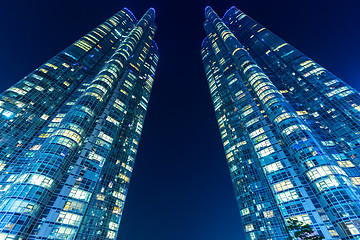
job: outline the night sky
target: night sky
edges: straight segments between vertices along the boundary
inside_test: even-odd
[[[204,18],[204,9],[208,4],[221,16],[234,5],[354,87],[360,90],[360,35],[359,0],[353,0],[291,0],[267,1],[246,0],[242,1],[216,0],[209,1],[183,0],[126,0],[120,1],[66,0],[56,1],[34,0],[2,1],[0,9],[1,36],[0,41],[0,92],[5,90],[92,29],[124,7],[129,8],[138,19],[151,7],[155,7],[158,30],[155,39],[160,49],[160,59],[150,102],[129,191],[119,232],[119,239],[124,240],[225,240],[239,240],[243,238],[240,220],[210,96],[200,56],[200,46],[205,35],[202,25]]]

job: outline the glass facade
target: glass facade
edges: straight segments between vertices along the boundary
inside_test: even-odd
[[[116,239],[125,200],[129,184],[159,57],[157,46],[153,39],[156,31],[155,10],[149,9],[139,21],[127,8],[120,11],[0,95],[0,239]]]
[[[202,45],[201,53],[211,95],[241,217],[247,239],[287,239],[290,233],[286,230],[286,220],[292,217],[311,225],[316,233],[328,239],[360,239],[360,207],[359,198],[360,174],[359,170],[360,128],[360,97],[357,91],[261,25],[236,8],[229,9],[221,20],[209,6],[205,12],[206,18],[204,25],[207,35]]]

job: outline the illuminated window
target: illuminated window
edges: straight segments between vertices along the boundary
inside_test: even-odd
[[[351,181],[356,185],[360,185],[360,177],[350,177]]]
[[[116,126],[119,126],[120,122],[109,116],[107,116],[106,120],[112,123]]]
[[[66,224],[70,225],[77,226],[80,224],[81,219],[81,215],[71,213],[67,212],[61,211],[58,218],[57,217],[57,222]]]
[[[353,222],[349,221],[347,222],[340,222],[340,224],[341,228],[345,231],[346,235],[355,235],[359,234],[359,233],[358,229],[354,226]]]
[[[277,199],[279,203],[283,203],[298,199],[299,197],[295,190],[290,190],[288,191],[276,194],[276,199]]]
[[[263,133],[264,133],[264,132],[263,128],[259,128],[261,129],[258,129],[254,131],[249,134],[251,138],[253,138]]]
[[[250,214],[249,208],[245,208],[241,210],[241,215],[244,216]]]
[[[97,194],[96,197],[96,199],[100,201],[104,201],[105,199],[105,195],[101,194]]]
[[[54,122],[61,122],[63,118],[55,118],[51,121]]]
[[[322,166],[312,169],[308,172],[306,174],[311,181],[321,177],[333,174],[338,174],[345,175],[346,177],[346,173],[339,167],[335,166]]]
[[[249,109],[241,114],[243,115],[241,116],[245,117],[254,111],[253,110],[251,107],[250,109]]]
[[[15,101],[17,102],[15,103],[18,108],[23,108],[21,107],[25,106],[25,104],[19,101]]]
[[[41,81],[42,79],[43,81],[43,77],[40,76],[36,74],[33,74],[32,77],[36,79]],[[35,84],[30,83],[32,84],[28,84],[29,86],[33,86]]]
[[[76,147],[76,143],[75,143],[67,138],[65,137],[60,137],[56,139],[56,143],[67,147],[71,149],[74,149],[72,148]]]
[[[75,229],[71,228],[72,227],[67,227],[55,225],[50,235],[50,238],[53,239],[60,239],[64,240],[71,239],[74,237],[75,233]]]
[[[126,181],[127,182],[129,182],[130,178],[129,180],[129,177],[121,173],[119,174],[119,178],[120,178]]]
[[[268,210],[270,211],[264,211],[263,213],[265,218],[270,218],[274,217],[274,215],[273,210]]]
[[[343,168],[355,167],[355,166],[351,161],[347,160],[348,161],[337,161],[338,165]]]
[[[254,229],[253,224],[247,224],[249,225],[245,225],[245,231],[248,232],[255,230]]]
[[[10,199],[6,199],[2,204],[0,210],[2,211],[6,211],[19,213],[24,214],[30,214],[34,211],[38,209],[40,207],[36,204],[34,204],[26,200]]]
[[[43,91],[45,89],[40,86],[36,86],[35,89],[39,91]]]
[[[280,45],[273,49],[275,50],[273,51],[277,51],[281,48],[289,44],[287,43],[282,44]]]
[[[249,120],[251,121],[246,122],[246,127],[248,127],[252,125],[260,120],[259,117],[256,117],[256,118]]]
[[[291,217],[294,218],[295,218],[299,221],[306,224],[310,224],[311,226],[312,222],[309,216],[307,215],[309,214],[301,214],[303,215],[298,215]]]
[[[112,239],[114,239],[116,235],[117,234],[113,231],[110,231],[110,229],[107,233],[107,238]]]
[[[44,120],[47,120],[49,117],[49,115],[44,114],[40,117]]]
[[[110,143],[112,143],[113,139],[113,138],[107,135],[103,132],[100,132],[98,136],[99,137],[104,140]]]
[[[71,197],[75,199],[87,201],[91,200],[90,199],[91,193],[83,190],[77,189],[75,188],[77,187],[73,187],[69,195]]]
[[[277,192],[283,191],[288,189],[293,188],[293,185],[290,180],[286,180],[275,184],[273,184],[273,187],[276,193]]]
[[[109,229],[116,231],[118,229],[119,225],[118,224],[114,222],[110,222],[109,225]]]
[[[296,112],[299,116],[303,115],[307,115],[309,113],[306,111],[296,111]]]
[[[133,168],[130,166],[124,163],[121,164],[122,166],[123,167],[127,170],[131,172],[133,171]]]
[[[13,112],[6,110],[5,111],[4,110],[2,114],[7,117],[9,118],[13,116],[15,114]]]
[[[54,69],[55,71],[58,67],[50,63],[46,63],[45,65],[50,67]]]
[[[50,134],[48,133],[44,134],[42,134],[38,137],[41,138],[46,138],[50,136]]]
[[[328,86],[332,85],[338,82],[338,80],[334,79],[336,80],[327,81],[329,82],[324,82],[325,85]]]
[[[18,95],[25,95],[27,92],[21,89],[14,87],[12,87],[7,90],[10,91],[20,94]]]
[[[124,201],[125,199],[125,195],[119,192],[115,191],[114,191],[112,195],[117,198]]]
[[[96,98],[97,100],[102,101],[103,99],[102,100],[102,95],[101,95],[97,93],[91,92],[87,92],[83,95],[87,96],[91,96]]]
[[[264,168],[267,173],[269,173],[277,171],[280,169],[284,168],[283,167],[282,163],[279,161],[274,163],[273,163],[266,166]]]
[[[50,189],[51,188],[54,181],[54,180],[48,177],[38,174],[31,174],[27,181],[26,181],[27,183],[43,187]]]
[[[308,127],[302,124],[297,124],[299,125],[293,125],[288,127],[282,131],[282,134],[287,135],[288,135],[298,130],[306,130],[311,131]]]
[[[332,187],[336,187],[340,185],[339,181],[333,176],[332,175],[326,178],[323,178],[317,181],[316,180],[316,185],[319,190],[320,191],[328,189]]]
[[[85,204],[82,202],[71,199],[69,199],[66,203],[63,209],[63,210],[67,211],[71,211],[81,213],[85,210]]]
[[[271,145],[271,144],[269,140],[264,140],[266,141],[263,141],[255,145],[254,146],[255,150],[258,151],[261,149],[262,149]]]
[[[334,230],[329,230],[330,235],[333,236],[339,236],[337,232]]]
[[[331,97],[335,95],[340,93],[349,89],[347,86],[343,86],[345,87],[341,87],[330,92],[326,94],[327,97]]]
[[[101,163],[104,163],[105,159],[105,158],[99,155],[92,151],[92,152],[89,153],[89,159],[95,160]]]
[[[257,153],[258,157],[260,158],[265,157],[275,152],[274,148],[272,147],[267,147],[269,148],[265,148],[265,149],[258,152]]]
[[[35,145],[31,147],[30,150],[39,150],[41,146],[42,145]]]
[[[107,91],[106,88],[98,84],[93,84],[90,86],[96,88],[100,90],[104,93],[108,92]]]
[[[128,95],[128,94],[125,90],[121,89],[120,91],[126,95]]]
[[[77,133],[71,130],[63,129],[59,130],[58,130],[53,133],[53,136],[62,136],[67,137],[73,140],[78,143],[80,143],[81,139],[82,139],[80,135]]]
[[[322,141],[321,143],[325,146],[335,146],[335,143],[332,141]]]

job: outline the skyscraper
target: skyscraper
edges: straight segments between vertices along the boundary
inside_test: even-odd
[[[149,9],[139,21],[134,16],[128,9],[124,8],[113,16],[4,92],[0,97],[0,239],[115,239],[117,234],[146,112],[159,55],[154,38],[156,27],[154,20],[156,11]]]
[[[328,239],[354,239],[360,237],[360,211],[359,194],[360,176],[359,172],[360,130],[360,97],[357,91],[239,10],[232,6],[221,20],[211,8],[207,7],[205,11],[206,18],[204,25],[207,35],[202,45],[201,53],[211,95],[241,217],[247,239],[286,239],[289,235],[286,226],[287,219],[294,218],[311,225],[316,232]]]

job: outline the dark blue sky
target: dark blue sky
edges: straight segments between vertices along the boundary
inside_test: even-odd
[[[359,16],[360,2],[356,0],[301,0],[258,1],[254,0],[233,1],[225,0],[200,1],[192,0],[173,1],[169,0],[124,0],[120,1],[104,0],[100,1],[86,0],[37,1],[18,0],[3,2],[0,8],[0,24],[1,28],[0,49],[0,90],[3,91],[122,8],[127,6],[139,19],[149,6],[156,9],[156,21],[159,27],[156,38],[160,51],[160,60],[133,175],[120,229],[119,236],[121,240],[200,240],[238,240],[243,239],[240,220],[208,89],[200,57],[200,45],[205,35],[202,26],[204,15],[204,8],[209,4],[221,17],[229,7],[234,5],[356,88],[360,90],[360,47],[360,20]]]

